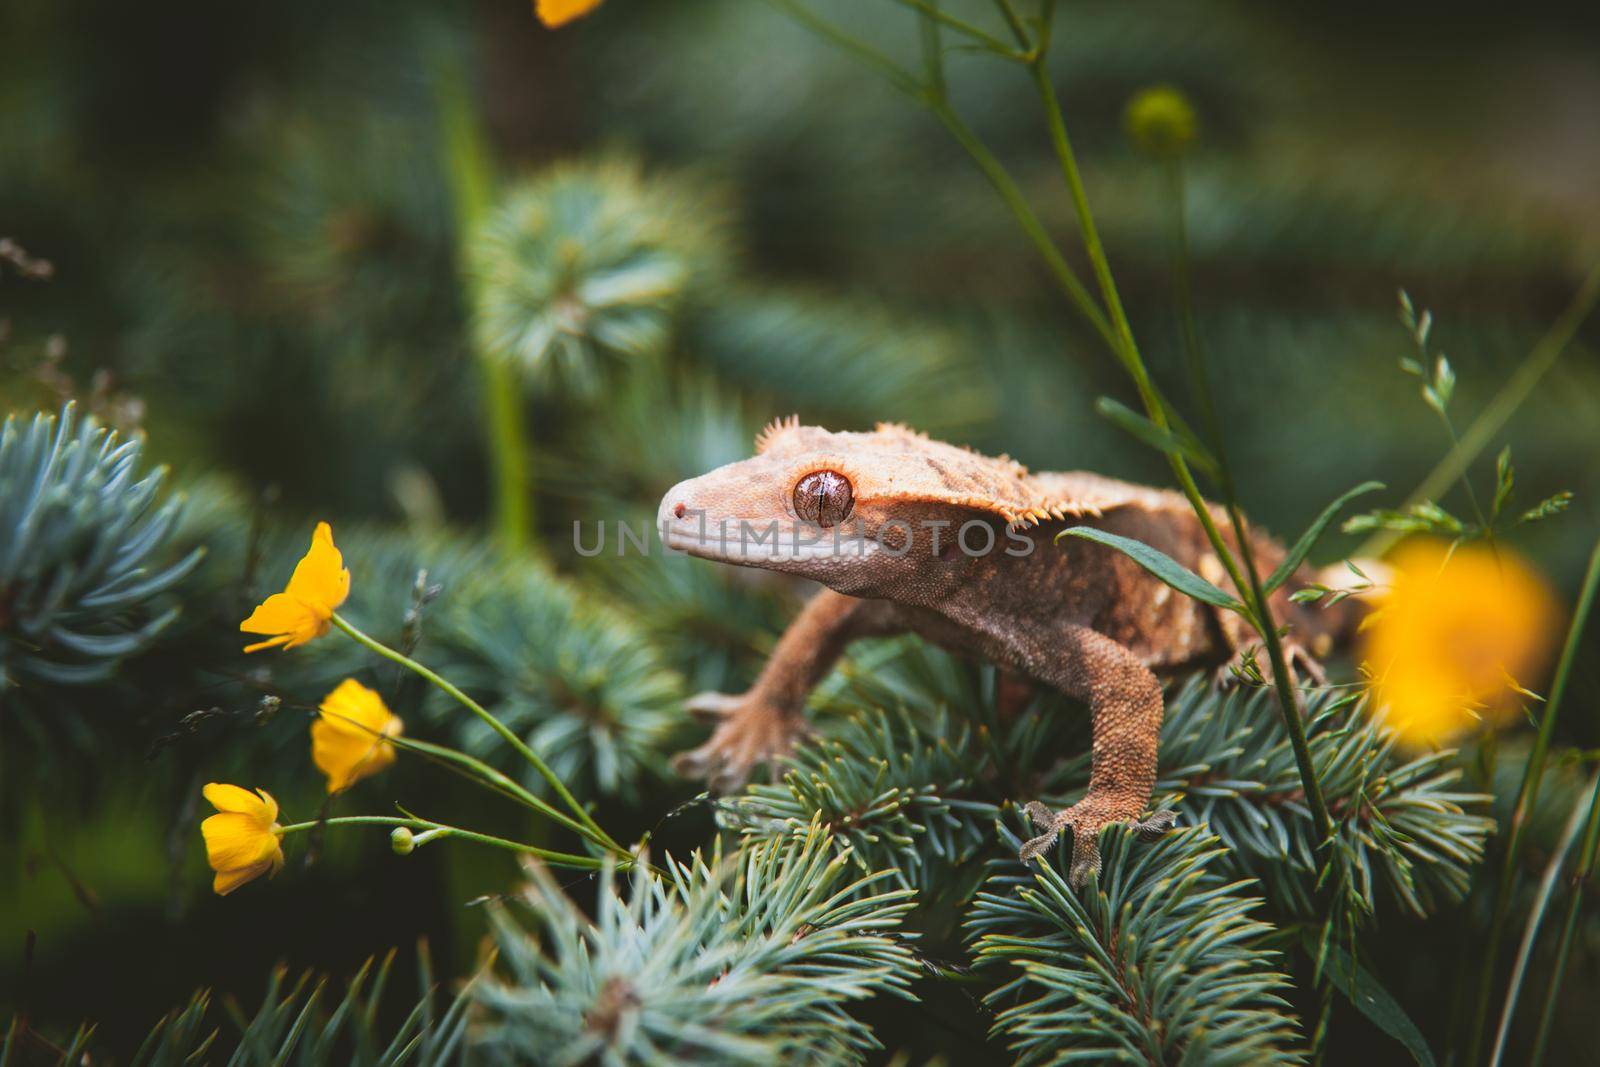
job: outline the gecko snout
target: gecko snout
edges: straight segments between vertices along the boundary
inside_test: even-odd
[[[662,498],[657,511],[657,525],[665,537],[668,530],[694,518],[697,513],[696,494],[687,481],[671,487]]]

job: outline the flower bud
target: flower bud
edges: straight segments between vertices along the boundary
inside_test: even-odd
[[[1158,85],[1143,89],[1130,100],[1124,114],[1125,132],[1137,148],[1151,155],[1164,158],[1182,155],[1198,136],[1198,121],[1193,107],[1181,91],[1169,85]]]
[[[416,840],[411,830],[405,827],[396,827],[391,834],[391,848],[398,855],[407,855],[413,852],[416,846]]]

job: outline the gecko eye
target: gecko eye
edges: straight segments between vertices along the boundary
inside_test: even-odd
[[[831,470],[824,470],[807,474],[798,481],[793,492],[793,505],[800,518],[826,528],[840,524],[850,515],[853,503],[853,489],[850,481],[843,475]]]

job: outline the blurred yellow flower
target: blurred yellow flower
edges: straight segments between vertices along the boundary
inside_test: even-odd
[[[1155,85],[1142,90],[1131,99],[1125,110],[1124,123],[1127,134],[1137,147],[1154,156],[1163,157],[1181,154],[1198,136],[1198,121],[1193,107],[1182,92],[1170,85]]]
[[[343,567],[342,556],[334,544],[329,523],[321,522],[316,526],[310,547],[297,565],[284,592],[271,595],[240,625],[241,632],[272,635],[269,640],[245,646],[246,653],[279,646],[286,649],[302,645],[327,632],[332,614],[349,595],[350,572]]]
[[[1487,718],[1501,718],[1515,707],[1515,691],[1540,667],[1547,654],[1557,615],[1554,599],[1539,577],[1507,548],[1468,543],[1452,550],[1449,541],[1421,539],[1406,542],[1389,560],[1395,569],[1391,585],[1376,598],[1376,610],[1365,625],[1364,659],[1373,676],[1374,700],[1403,743],[1418,748],[1448,743]]]
[[[280,837],[282,829],[277,823],[278,805],[268,793],[259,789],[254,793],[234,785],[211,783],[203,788],[203,796],[218,809],[218,813],[207,818],[201,824],[209,864],[216,873],[213,888],[218,895],[225,895],[264,873],[276,874],[284,863]]]
[[[602,0],[535,0],[535,9],[538,17],[548,28],[556,28],[590,13],[599,6]]]
[[[320,717],[311,726],[313,762],[327,777],[327,791],[331,794],[342,791],[364,778],[378,773],[394,762],[396,754],[390,739],[400,735],[403,729],[403,721],[392,714],[378,694],[353,679],[347,679],[322,700]]]

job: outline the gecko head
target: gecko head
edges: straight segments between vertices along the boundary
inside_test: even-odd
[[[902,426],[885,424],[870,432],[834,432],[788,420],[771,424],[758,438],[755,455],[677,484],[662,498],[657,527],[667,547],[704,558],[788,572],[815,579],[843,592],[866,592],[874,585],[926,566],[930,559],[951,560],[960,528],[972,521],[998,530],[1016,518],[1007,505],[1026,489],[1026,470],[1007,459],[993,459],[931,440]],[[980,547],[990,540],[987,536],[969,538]]]

